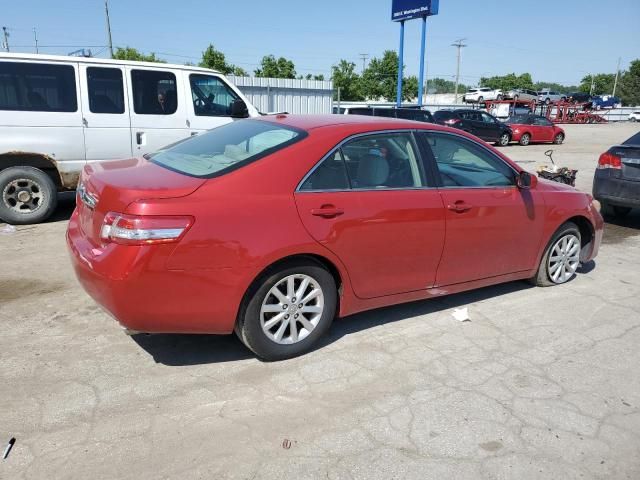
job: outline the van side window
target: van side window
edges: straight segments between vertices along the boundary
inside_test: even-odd
[[[136,114],[155,115],[170,115],[176,112],[178,104],[176,78],[173,73],[164,71],[140,70],[132,70],[131,73],[134,110]]]
[[[214,76],[199,74],[192,74],[189,76],[195,115],[200,116],[227,116],[231,115],[231,106],[235,100],[239,98],[237,94],[218,78]]]
[[[0,110],[58,112],[77,112],[77,98],[74,67],[69,65],[43,64],[16,62],[0,62]]]
[[[92,113],[121,114],[125,112],[124,101],[124,92],[122,70],[115,68],[87,67],[87,79],[89,102],[89,108]]]

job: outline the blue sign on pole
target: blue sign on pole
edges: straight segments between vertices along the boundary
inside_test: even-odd
[[[439,0],[392,0],[392,21],[401,21],[428,16],[437,15],[439,8]]]

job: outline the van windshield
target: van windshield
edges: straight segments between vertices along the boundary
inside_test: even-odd
[[[282,149],[306,137],[307,133],[301,130],[274,124],[268,121],[252,120],[238,120],[210,131],[174,144],[146,157],[154,163],[174,171],[188,175],[203,178],[210,178],[221,175],[263,157]]]

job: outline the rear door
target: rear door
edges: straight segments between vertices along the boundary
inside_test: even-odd
[[[313,238],[337,255],[346,267],[356,295],[364,299],[427,289],[433,286],[444,243],[445,220],[442,200],[437,190],[429,185],[413,133],[408,131],[395,131],[354,137],[332,152],[307,176],[294,195],[300,216],[306,228]]]
[[[125,83],[125,67],[100,64],[81,64],[80,68],[82,83],[82,100],[83,120],[87,162],[128,158],[132,156],[130,114]]]
[[[134,156],[138,156],[158,150],[190,135],[185,98],[178,92],[184,92],[183,81],[179,71],[158,67],[131,67],[126,67],[128,87],[130,93],[129,102],[132,132],[131,143]]]
[[[534,269],[542,237],[544,209],[544,204],[541,194],[535,190],[520,190],[516,185],[516,172],[509,165],[483,145],[454,134],[430,132],[424,134],[439,175],[440,189],[446,211],[446,241],[436,280],[436,286],[449,285]]]

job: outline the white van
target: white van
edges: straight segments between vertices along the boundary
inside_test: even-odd
[[[189,66],[101,59],[27,54],[0,53],[0,219],[8,223],[25,224],[41,222],[53,212],[57,203],[57,191],[75,190],[80,171],[87,162],[111,160],[140,156],[182,139],[240,118],[260,115],[239,90],[221,74],[212,70]]]

